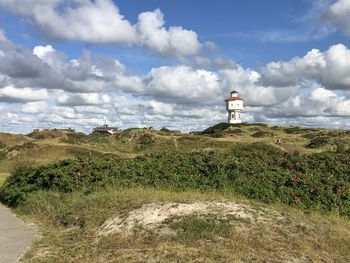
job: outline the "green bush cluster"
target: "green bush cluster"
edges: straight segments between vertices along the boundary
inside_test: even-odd
[[[32,132],[27,135],[28,137],[39,140],[44,139],[60,138],[60,137],[64,136],[65,132],[60,131],[55,129],[52,130],[48,131],[46,131]]]
[[[0,149],[6,148],[7,146],[8,145],[4,142],[0,141]]]
[[[257,131],[251,135],[252,137],[257,138],[272,137],[275,135],[271,132],[268,132],[260,130],[259,130]]]
[[[146,145],[154,143],[155,141],[154,135],[147,133],[145,133],[141,135],[140,136],[137,140],[137,143],[141,145]]]
[[[70,133],[66,135],[66,137],[61,139],[61,142],[65,143],[74,144],[99,144],[108,143],[108,141],[105,135],[97,133],[94,133],[87,135],[83,133]]]
[[[279,202],[307,209],[314,209],[326,212],[335,211],[342,215],[350,215],[350,157],[349,152],[337,153],[326,153],[307,155],[289,155],[272,146],[263,144],[240,144],[229,150],[216,152],[208,151],[199,151],[187,153],[175,152],[156,153],[142,156],[131,159],[119,159],[110,156],[98,157],[93,156],[63,161],[37,168],[17,166],[0,190],[0,197],[3,202],[13,206],[17,205],[24,200],[29,193],[41,190],[53,190],[63,192],[70,192],[78,190],[89,191],[105,186],[120,187],[147,186],[164,189],[181,190],[230,190],[250,198],[254,198],[266,202]]]
[[[240,123],[236,124],[224,123],[220,123],[206,129],[199,133],[202,134],[214,135],[218,136],[222,135],[225,133],[240,133],[239,129],[236,128],[245,127],[255,127],[258,129],[256,126],[261,127],[266,127],[269,125],[262,123]],[[230,127],[235,128],[237,129],[229,129]]]
[[[284,131],[285,133],[290,134],[299,134],[301,133],[313,131],[313,129],[309,128],[304,128],[296,126],[296,127],[285,128]]]
[[[171,132],[171,130],[165,127],[163,127],[159,130],[162,132],[172,133]]]
[[[325,136],[319,136],[317,137],[316,137],[310,140],[310,142],[305,146],[308,148],[319,148],[325,146],[330,142],[330,138]]]
[[[226,123],[221,123],[217,124],[208,128],[201,132],[203,134],[212,134],[210,135],[221,133],[227,129],[232,126],[232,124]]]
[[[0,144],[0,160],[7,159],[15,157],[13,154],[16,155],[22,150],[27,149],[35,149],[40,147],[35,143],[30,141],[31,142],[26,142],[22,144],[18,144],[13,146],[8,146],[5,144],[1,145],[1,141]]]

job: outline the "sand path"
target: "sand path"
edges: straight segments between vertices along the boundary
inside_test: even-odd
[[[25,223],[20,219],[13,214],[8,208],[1,204],[0,205],[0,263],[9,263],[18,262],[25,253],[29,248],[34,241],[39,238],[39,234],[36,228]]]

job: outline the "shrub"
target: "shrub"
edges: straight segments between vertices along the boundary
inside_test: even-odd
[[[0,149],[0,161],[4,159],[6,159],[7,153],[8,153],[6,149],[2,149],[1,151]]]
[[[47,131],[33,132],[28,134],[27,136],[32,138],[35,139],[44,139],[59,138],[65,135],[65,133],[54,129],[53,130]]]
[[[32,149],[40,147],[36,144],[37,143],[32,142],[27,142],[23,144],[23,148],[28,149]]]
[[[83,133],[70,133],[66,135],[66,138],[62,138],[61,141],[62,142],[64,143],[75,144],[100,144],[108,143],[108,140],[105,135],[98,133],[94,133],[87,135]]]
[[[220,123],[218,124],[217,124],[208,128],[201,132],[201,134],[222,134],[227,132],[230,133],[229,128],[249,127],[252,126],[266,127],[269,125],[262,123],[240,123],[236,124],[224,123]],[[258,127],[254,127],[257,129],[258,129]]]
[[[166,132],[169,133],[172,131],[168,129],[169,128],[163,127],[159,130],[162,132]]]
[[[202,134],[213,134],[220,133],[232,126],[232,124],[226,123],[220,123],[218,124],[217,124],[204,130],[203,132],[202,130]]]
[[[311,130],[307,128],[295,127],[291,127],[289,128],[285,128],[284,131],[289,134],[295,134],[302,133],[310,131]]]
[[[321,136],[320,137],[316,137],[310,140],[310,142],[305,146],[308,148],[319,148],[325,146],[330,142],[330,138],[329,137]]]
[[[310,133],[303,134],[301,137],[308,139],[313,139],[318,136],[317,133],[309,132]]]
[[[33,142],[25,142],[27,143],[20,144],[14,145],[16,146],[8,147],[8,152],[15,151],[19,151],[23,149],[32,149],[40,147],[35,143]]]
[[[350,215],[350,156],[347,152],[304,155],[297,154],[289,155],[270,145],[260,144],[237,144],[233,148],[223,151],[198,151],[186,153],[176,152],[168,152],[156,153],[140,156],[133,159],[120,159],[110,156],[86,156],[75,159],[67,160],[36,168],[26,167],[14,171],[0,189],[0,197],[2,201],[10,205],[14,206],[20,203],[32,192],[51,189],[62,192],[69,192],[78,190],[91,191],[97,187],[110,186],[118,187],[145,186],[177,190],[230,190],[248,197],[267,202],[280,202],[306,209],[314,209],[326,212],[335,211],[342,215]]]
[[[267,132],[259,130],[259,131],[256,132],[251,135],[252,137],[257,138],[269,137],[273,137],[274,134],[271,132]]]
[[[0,149],[6,148],[7,146],[7,144],[1,141],[0,142]]]
[[[146,133],[143,134],[138,138],[137,143],[143,145],[147,145],[151,144],[155,142],[155,139],[153,135]]]
[[[25,199],[25,196],[29,193],[39,189],[36,184],[27,184],[22,181],[22,179],[26,178],[30,180],[30,176],[34,171],[33,164],[35,163],[32,161],[22,159],[21,161],[17,160],[16,161],[11,171],[11,176],[7,178],[0,191],[0,199],[1,201],[3,196],[7,198],[4,199],[9,206],[15,206]],[[15,180],[18,178],[20,180]]]
[[[339,140],[335,142],[336,150],[336,152],[341,153],[349,153],[350,149],[350,145],[349,141],[345,141]]]

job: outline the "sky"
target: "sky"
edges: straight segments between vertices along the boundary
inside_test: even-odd
[[[228,121],[224,101],[233,89],[238,91],[245,104],[241,119],[246,122],[259,122],[275,125],[300,125],[305,126],[350,129],[350,0],[217,0],[57,0],[0,0],[0,132],[27,133],[36,128],[62,128],[69,127],[85,132],[105,123],[122,128],[137,127],[148,127],[178,129],[183,131],[200,130],[217,123]]]

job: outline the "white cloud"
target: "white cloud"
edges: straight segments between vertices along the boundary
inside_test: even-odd
[[[138,20],[136,27],[139,34],[139,41],[144,45],[152,50],[157,52],[161,54],[176,54],[181,56],[186,55],[194,55],[199,52],[202,46],[198,40],[198,35],[193,31],[184,29],[181,27],[171,27],[167,30],[164,26],[165,22],[163,13],[158,9],[151,12],[144,12],[139,15]]]
[[[121,75],[117,75],[116,78],[115,82],[116,88],[119,88],[127,92],[129,92],[142,93],[144,89],[144,84],[142,78],[139,76],[133,76]]]
[[[241,94],[241,95],[245,100],[245,105],[253,107],[272,106],[282,102],[289,98],[291,95],[296,93],[299,87],[295,85],[285,86],[287,87],[273,86],[268,85],[266,86],[260,84],[261,74],[253,70],[248,69],[244,69],[238,65],[236,69],[225,69],[220,71],[221,78],[225,80],[227,88],[225,94],[228,94],[229,89],[234,90],[238,90]]]
[[[326,14],[326,19],[335,26],[345,35],[349,37],[350,37],[350,19],[349,21],[350,13],[350,1],[348,0],[337,0],[336,2],[329,6],[329,8]]]
[[[301,94],[292,97],[286,101],[272,108],[267,111],[267,115],[281,118],[284,117],[315,117],[319,116],[330,117],[345,116],[350,117],[350,100],[343,96],[338,95],[334,92],[326,89],[323,87],[318,86],[309,93]]]
[[[107,94],[91,93],[61,93],[57,98],[56,100],[58,105],[69,106],[73,106],[92,105],[101,105],[101,106],[111,102],[111,98]]]
[[[347,127],[347,121],[350,116],[350,89],[348,89],[349,49],[343,45],[332,46],[326,51],[312,50],[303,57],[284,61],[269,63],[261,71],[245,68],[232,62],[230,67],[216,70],[200,69],[187,65],[165,66],[154,68],[144,75],[131,75],[126,67],[115,59],[97,56],[85,51],[81,57],[75,58],[67,62],[63,59],[64,55],[50,46],[38,46],[31,50],[8,43],[0,46],[4,54],[0,62],[0,102],[2,129],[12,130],[14,126],[21,130],[32,126],[39,127],[71,127],[88,131],[94,126],[103,124],[104,120],[111,125],[126,127],[136,127],[151,126],[159,128],[163,126],[175,129],[189,130],[202,129],[209,125],[226,120],[224,100],[232,89],[236,89],[245,101],[244,121],[268,122],[272,124],[306,124],[321,126]]]
[[[204,70],[194,70],[187,66],[178,66],[172,67],[164,66],[159,68],[153,68],[147,76],[145,82],[147,86],[146,90],[146,94],[152,95],[161,98],[184,102],[193,102],[207,104],[211,104],[218,101],[218,99],[223,95],[217,74],[213,72]]]
[[[41,101],[39,102],[30,102],[26,103],[21,106],[21,112],[26,113],[35,114],[45,112],[48,108],[48,103],[45,101]]]
[[[313,100],[323,102],[331,100],[333,98],[337,97],[337,94],[332,91],[324,89],[324,88],[319,87],[312,91],[312,93],[310,95],[310,99]]]
[[[90,106],[74,106],[75,113],[76,112],[84,115],[93,114],[101,114],[107,116],[113,113],[111,110],[111,108],[109,106],[105,107],[107,105],[100,105],[94,106],[88,105]]]
[[[63,66],[63,62],[65,57],[63,53],[57,52],[51,45],[43,46],[38,45],[40,46],[35,46],[33,50],[33,54],[40,58],[41,60],[51,66],[52,68],[59,69]]]
[[[346,90],[350,89],[350,50],[342,44],[340,44],[331,46],[328,50],[324,52],[314,49],[309,52],[302,58],[297,57],[285,62],[273,62],[268,64],[262,68],[262,78],[261,80],[264,85],[280,86],[295,85],[299,82],[309,79],[319,82],[326,87],[330,89],[342,89]]]
[[[136,41],[136,33],[134,27],[119,13],[119,9],[114,4],[112,0],[100,0],[92,1],[88,0],[84,1],[72,0],[67,1],[61,0],[40,1],[34,0],[29,0],[25,1],[19,0],[1,0],[0,3],[13,12],[23,16],[40,29],[45,34],[52,37],[57,38],[75,40],[96,43],[111,43],[128,44]]]
[[[200,51],[202,44],[199,42],[197,33],[191,30],[184,29],[180,26],[170,26],[168,29],[164,27],[165,22],[163,13],[158,9],[153,11],[140,13],[137,24],[133,25],[121,15],[118,8],[112,0],[52,0],[48,1],[44,0],[0,0],[0,4],[12,12],[23,17],[38,28],[41,32],[47,36],[59,39],[64,39],[80,41],[91,43],[106,44],[115,44],[138,45],[148,48],[154,52],[164,55],[184,56],[195,55]],[[213,47],[213,43],[208,42],[208,46]]]
[[[39,58],[43,59],[49,54],[56,51],[55,50],[51,45],[46,45],[48,46],[38,46],[34,47],[33,52],[33,54],[38,56]]]
[[[167,104],[165,103],[152,100],[149,103],[152,109],[152,112],[155,114],[159,114],[167,116],[170,116],[174,114],[174,112],[173,105]]]
[[[42,89],[22,88],[18,88],[11,86],[5,86],[7,87],[0,88],[0,103],[1,101],[10,102],[28,102],[35,101],[48,100],[50,97],[47,91],[48,90]]]
[[[100,92],[112,88],[116,79],[121,78],[126,74],[125,66],[115,59],[97,56],[93,56],[87,51],[83,52],[81,57],[65,62],[65,55],[57,51],[51,46],[37,46],[31,51],[23,47],[15,45],[11,43],[0,44],[0,87],[12,85],[18,88],[28,87],[33,88],[41,88],[53,90],[60,89],[72,92]]]

